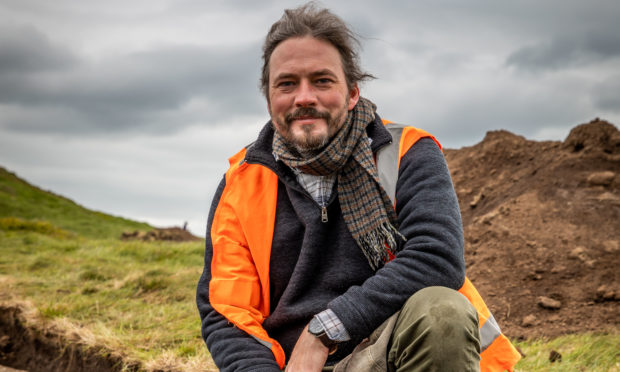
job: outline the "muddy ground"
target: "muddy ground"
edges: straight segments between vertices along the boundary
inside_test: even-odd
[[[485,299],[506,334],[512,338],[552,337],[575,332],[620,331],[620,202],[620,131],[610,123],[596,119],[573,129],[565,141],[531,141],[506,131],[490,131],[480,144],[456,150],[444,150],[459,198],[465,232],[467,273]],[[79,344],[65,342],[59,335],[39,330],[25,329],[20,321],[19,309],[15,307],[0,308],[0,363],[33,372],[56,370],[85,371],[119,371],[120,360],[101,350],[84,350]],[[153,239],[126,235],[125,239]]]

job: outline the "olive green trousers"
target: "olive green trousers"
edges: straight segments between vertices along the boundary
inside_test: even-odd
[[[419,291],[410,298],[400,311],[388,319],[366,339],[348,356],[333,366],[324,368],[324,371],[343,372],[402,372],[435,371],[448,372],[479,371],[480,347],[477,312],[467,299],[457,291],[443,287],[429,287]]]

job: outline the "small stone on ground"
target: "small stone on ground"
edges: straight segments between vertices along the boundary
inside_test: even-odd
[[[2,366],[0,364],[0,372],[29,372],[25,370],[21,370],[10,368],[11,367]]]

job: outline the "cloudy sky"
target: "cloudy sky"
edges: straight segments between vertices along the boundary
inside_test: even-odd
[[[252,140],[269,117],[258,87],[262,38],[284,9],[298,6],[301,1],[129,0],[88,1],[80,0],[0,0],[0,164],[36,185],[68,197],[89,208],[162,226],[181,225],[188,220],[190,230],[203,236],[210,199],[227,165],[227,158]],[[379,78],[362,86],[362,94],[376,103],[383,117],[421,127],[435,134],[446,147],[455,148],[477,144],[488,130],[505,129],[531,139],[563,140],[573,126],[600,117],[619,125],[620,113],[620,3],[616,0],[486,1],[374,1],[323,1],[363,37],[362,66]]]

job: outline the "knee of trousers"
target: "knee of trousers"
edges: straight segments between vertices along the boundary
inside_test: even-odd
[[[433,286],[425,288],[417,292],[409,298],[401,310],[396,326],[399,327],[399,323],[404,322],[411,324],[415,323],[417,328],[421,331],[425,332],[429,336],[442,338],[453,337],[457,338],[464,333],[479,337],[478,332],[478,315],[476,310],[466,297],[457,291],[446,287]],[[401,328],[407,324],[400,324]]]

